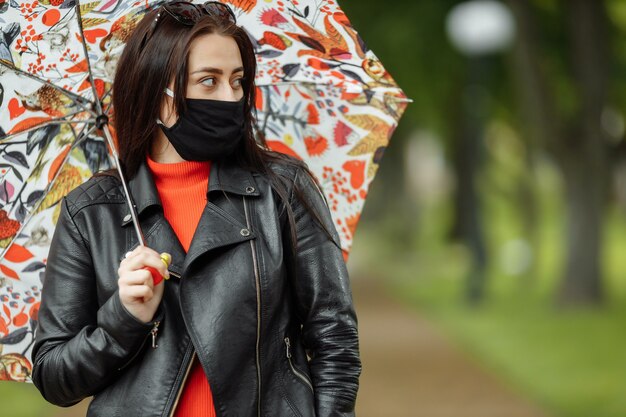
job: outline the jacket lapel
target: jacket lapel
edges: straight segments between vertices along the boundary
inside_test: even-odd
[[[217,248],[242,242],[255,238],[255,234],[246,227],[246,225],[235,219],[225,215],[224,211],[218,206],[211,202],[208,202],[204,210],[193,238],[188,252],[183,265],[183,271],[186,271],[195,260],[207,252]]]
[[[144,161],[140,166],[136,175],[128,183],[128,187],[133,200],[146,245],[159,253],[168,252],[172,257],[172,262],[169,267],[170,271],[179,276],[182,274],[184,261],[186,256],[185,251],[172,228],[163,215],[161,202],[153,178],[147,165]],[[123,218],[122,226],[132,228],[130,213]],[[135,248],[138,244],[133,230],[128,247]]]
[[[160,253],[167,252],[172,255],[172,263],[169,269],[180,277],[193,262],[205,253],[217,248],[242,242],[255,238],[255,233],[247,227],[242,205],[244,196],[260,196],[256,182],[250,172],[235,165],[228,164],[212,163],[208,191],[208,200],[197,227],[188,252],[186,254],[171,226],[163,216],[160,198],[147,164],[143,162],[140,166],[136,175],[128,183],[147,246]],[[122,223],[122,227],[132,227],[130,216],[126,215]],[[136,241],[132,247],[138,246]]]
[[[183,266],[183,271],[187,270],[192,263],[206,252],[221,247],[247,241],[256,238],[254,231],[250,230],[246,224],[245,216],[241,202],[245,196],[260,196],[256,182],[250,172],[232,164],[216,162],[212,164],[209,180],[208,200],[197,227]]]

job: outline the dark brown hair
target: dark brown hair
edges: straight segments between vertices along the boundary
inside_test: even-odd
[[[184,26],[166,13],[162,14],[156,27],[151,29],[158,10],[153,10],[142,19],[128,40],[117,67],[113,92],[114,122],[123,172],[128,180],[133,178],[148,152],[158,127],[155,121],[159,116],[165,88],[174,79],[174,108],[178,115],[185,113],[185,99],[188,73],[187,68],[191,42],[200,36],[214,33],[233,38],[238,45],[244,69],[243,89],[244,93],[245,137],[233,154],[233,162],[252,171],[262,173],[268,178],[273,189],[282,201],[289,223],[293,255],[295,251],[296,233],[294,214],[289,203],[288,188],[292,179],[285,175],[278,174],[269,168],[272,162],[302,169],[315,183],[314,178],[304,163],[294,158],[269,150],[262,134],[255,135],[255,89],[256,59],[253,45],[244,29],[224,19],[218,19],[208,16],[200,20],[193,26]],[[308,204],[299,188],[295,185],[294,192],[331,240],[339,246],[322,222],[318,213]]]

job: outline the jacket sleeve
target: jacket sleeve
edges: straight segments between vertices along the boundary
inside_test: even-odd
[[[353,417],[361,365],[358,344],[357,319],[353,306],[348,274],[336,231],[328,208],[321,192],[308,173],[298,169],[294,182],[301,195],[292,191],[291,206],[295,217],[297,240],[294,286],[298,304],[298,311],[303,321],[303,342],[311,357],[309,365],[315,393],[316,417]],[[314,217],[309,209],[318,214],[319,220]]]
[[[98,306],[95,274],[88,245],[79,230],[68,208],[68,200],[64,198],[48,258],[36,333],[32,354],[33,362],[33,382],[47,401],[60,406],[70,406],[104,388],[134,356],[150,333],[153,324],[140,322],[126,310],[122,304],[117,290],[102,306]]]

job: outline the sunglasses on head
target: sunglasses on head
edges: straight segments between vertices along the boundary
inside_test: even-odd
[[[194,26],[198,21],[207,16],[211,16],[220,20],[226,20],[236,25],[236,17],[230,7],[218,1],[208,1],[203,4],[197,4],[186,1],[174,1],[165,3],[159,7],[158,12],[142,44],[143,47],[147,42],[154,32],[163,14],[166,13],[180,23],[187,26]]]

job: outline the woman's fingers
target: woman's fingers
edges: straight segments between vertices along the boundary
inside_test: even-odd
[[[150,248],[144,247],[139,247],[132,251],[126,254],[128,256],[124,258],[120,264],[120,267],[118,271],[118,275],[122,275],[126,272],[128,272],[142,269],[149,266],[158,271],[164,278],[169,279],[169,272],[164,261],[161,258],[160,254]]]
[[[133,271],[128,271],[120,275],[118,281],[119,286],[129,286],[146,285],[152,288],[153,284],[152,276],[149,271],[144,269],[141,269]]]
[[[161,284],[155,286],[152,272],[160,274],[165,278],[169,278],[169,273],[165,264],[158,253],[151,249],[146,247],[140,246],[129,252],[120,263],[118,271],[118,278],[119,296],[122,303],[127,310],[135,317],[143,322],[148,322],[154,315],[163,296],[164,288]]]
[[[127,299],[131,299],[140,300],[144,302],[150,301],[154,295],[153,289],[145,285],[134,285],[132,286],[120,287],[120,298]]]

